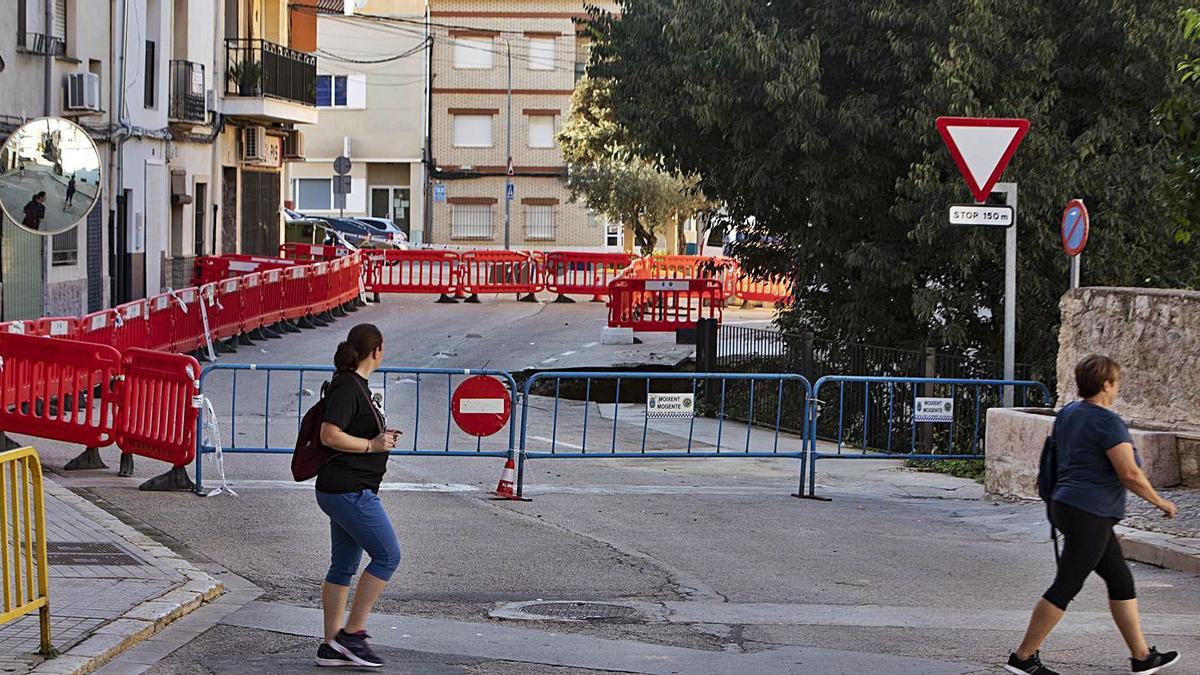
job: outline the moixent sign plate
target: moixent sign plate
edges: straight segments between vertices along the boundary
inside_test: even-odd
[[[954,407],[954,400],[950,398],[917,397],[915,403],[914,421],[920,423],[953,423]]]
[[[1006,228],[1013,226],[1013,208],[1009,206],[958,205],[950,207],[949,216],[950,225],[973,226],[982,226]]]
[[[646,415],[648,419],[690,419],[694,417],[694,395],[690,393],[685,394],[673,393],[650,393],[648,397]]]

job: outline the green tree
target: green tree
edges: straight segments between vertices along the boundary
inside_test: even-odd
[[[1196,250],[1176,246],[1169,235],[1165,189],[1172,149],[1151,113],[1180,86],[1173,65],[1182,45],[1175,19],[1178,0],[1034,2],[1030,0],[821,0],[770,2],[755,0],[623,0],[619,20],[594,10],[592,28],[599,36],[588,74],[610,80],[612,116],[634,139],[628,144],[641,156],[663,158],[664,169],[699,177],[699,187],[751,236],[734,248],[744,266],[766,273],[784,272],[793,278],[799,301],[780,318],[784,325],[813,329],[831,337],[910,347],[925,345],[993,355],[1000,354],[1003,283],[1003,233],[946,225],[946,207],[971,199],[933,127],[938,115],[1028,117],[1033,127],[1005,177],[1020,182],[1018,358],[1051,366],[1057,350],[1058,298],[1067,287],[1067,262],[1057,243],[1057,223],[1065,202],[1074,197],[1086,199],[1094,225],[1083,267],[1088,285],[1179,285],[1196,280]]]
[[[1164,104],[1160,110],[1163,126],[1176,141],[1180,150],[1171,178],[1176,240],[1187,243],[1195,236],[1200,235],[1200,10],[1187,9],[1181,12],[1182,33],[1191,53],[1178,64],[1178,71],[1184,87],[1178,96]]]
[[[647,255],[655,250],[659,234],[669,225],[676,225],[703,207],[706,202],[696,189],[696,180],[659,170],[654,160],[634,155],[629,146],[629,135],[612,117],[607,82],[584,76],[573,93],[570,117],[557,136],[568,166],[565,180],[572,200],[581,200],[590,208],[612,222],[628,224],[641,251]]]

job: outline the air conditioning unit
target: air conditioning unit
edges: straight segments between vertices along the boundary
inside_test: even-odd
[[[76,73],[67,75],[66,90],[66,110],[85,110],[96,111],[100,110],[100,76],[92,73]]]
[[[283,140],[283,159],[298,160],[304,159],[304,136],[300,130],[288,130]]]
[[[255,126],[253,127],[247,127],[242,129],[242,160],[248,162],[262,162],[266,161],[267,129],[262,126]]]

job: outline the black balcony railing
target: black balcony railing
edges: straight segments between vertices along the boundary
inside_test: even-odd
[[[61,56],[65,54],[65,41],[58,37],[35,32],[17,32],[17,50],[39,55]]]
[[[185,60],[171,60],[170,65],[170,90],[169,119],[178,122],[201,123],[206,122],[206,101],[205,74],[203,65]]]
[[[254,97],[272,97],[314,106],[316,102],[315,88],[316,68],[316,57],[265,40],[236,38],[226,40],[226,80],[225,91],[227,95]]]

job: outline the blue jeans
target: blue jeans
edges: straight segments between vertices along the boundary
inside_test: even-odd
[[[325,578],[327,582],[348,587],[358,569],[364,549],[371,558],[365,572],[383,581],[388,581],[400,563],[401,551],[391,522],[377,494],[372,489],[349,493],[327,493],[316,491],[316,498],[320,508],[330,517],[332,551],[330,568]]]

